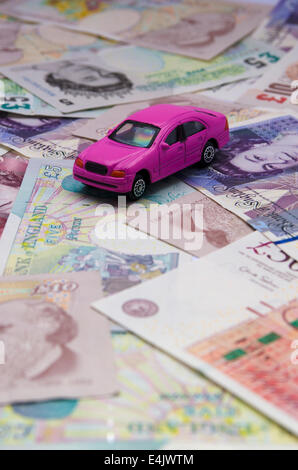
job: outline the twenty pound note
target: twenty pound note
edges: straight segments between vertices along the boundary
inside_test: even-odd
[[[101,396],[116,392],[116,382],[111,343],[106,319],[95,314],[89,307],[89,303],[97,298],[100,293],[101,278],[97,272],[70,274],[42,275],[23,277],[9,277],[0,279],[0,344],[1,348],[0,367],[0,403],[8,403],[91,396]]]

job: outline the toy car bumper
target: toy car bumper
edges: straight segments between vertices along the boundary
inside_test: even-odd
[[[118,193],[127,193],[131,191],[133,180],[133,175],[129,175],[123,178],[119,178],[99,175],[92,172],[87,171],[84,169],[80,168],[75,165],[74,167],[73,174],[73,178],[85,184],[110,191]]]

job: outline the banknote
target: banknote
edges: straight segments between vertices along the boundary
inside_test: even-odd
[[[217,202],[243,218],[254,227],[268,235],[274,241],[283,240],[289,243],[283,243],[283,250],[296,258],[298,254],[293,252],[293,243],[298,231],[297,216],[297,190],[298,140],[297,134],[298,126],[298,119],[293,115],[284,115],[275,117],[263,118],[231,129],[230,141],[217,155],[215,163],[205,170],[197,170],[193,167],[185,170],[181,174],[182,180],[195,187]]]
[[[230,125],[237,122],[252,119],[265,113],[265,111],[247,105],[243,106],[240,102],[230,102],[207,96],[202,93],[193,93],[189,94],[185,94],[166,97],[159,99],[155,99],[145,102],[138,102],[114,106],[102,112],[100,116],[95,119],[91,119],[84,123],[74,131],[74,135],[87,139],[98,140],[106,135],[107,131],[115,126],[130,115],[146,107],[161,103],[166,103],[184,106],[196,106],[209,109],[215,109],[227,116]]]
[[[163,16],[164,6],[158,7],[153,10],[139,12],[139,19],[133,26],[127,26],[123,31],[123,22],[111,22],[116,13],[121,17],[123,13],[117,8],[105,11],[98,15],[99,22],[103,22],[103,34],[108,37],[133,43],[140,46],[153,48],[205,60],[210,60],[244,37],[254,29],[270,10],[269,6],[252,4],[231,2],[206,2],[199,0],[195,2],[181,1],[172,8],[173,15],[170,20],[168,11]],[[126,9],[124,17],[131,15],[133,10]]]
[[[196,191],[176,199],[169,204],[149,206],[149,210],[142,210],[142,204],[136,206],[135,214],[127,218],[128,225],[158,238],[199,258],[227,245],[252,232],[251,228],[239,218],[216,203],[211,199],[200,193]]]
[[[225,1],[209,3],[199,0],[192,2],[185,0],[177,0],[173,3],[161,4],[154,4],[142,1],[128,2],[109,1],[105,3],[99,2],[76,2],[71,9],[65,2],[34,0],[10,0],[1,3],[1,12],[14,16],[39,22],[43,20],[66,26],[70,28],[148,47],[206,60],[211,59],[250,33],[260,22],[271,9],[267,5],[229,2]]]
[[[297,215],[298,203],[298,181],[297,172],[283,175],[277,175],[272,177],[256,181],[240,186],[236,186],[227,190],[224,194],[216,196],[214,199],[224,207],[235,214],[239,216],[244,220],[253,228],[261,232],[274,242],[281,245],[282,249],[291,256],[297,259],[298,250],[296,242],[298,231]]]
[[[28,116],[59,117],[64,117],[63,113],[31,93],[16,83],[4,77],[0,79],[0,111]],[[92,118],[97,117],[104,111],[101,109],[96,109],[92,110],[81,111],[74,113],[70,113],[66,116],[77,118]]]
[[[176,445],[177,441],[185,440],[192,445],[208,441],[209,445],[271,445],[276,447],[286,445],[296,445],[297,439],[239,400],[193,371],[131,334],[125,333],[112,336],[112,340],[118,374],[118,379],[120,394],[112,398],[73,400],[57,400],[33,404],[17,404],[0,408],[0,447],[12,449],[17,448],[38,448],[69,447],[74,446],[78,449],[102,449],[108,445],[111,450],[144,448],[155,449],[165,445]],[[150,406],[147,405],[150,396]]]
[[[33,404],[18,404],[0,409],[0,426],[1,432],[0,447],[22,447],[33,446],[37,448],[56,446],[74,446],[81,448],[103,448],[109,442],[110,448],[135,448],[140,445],[150,448],[158,448],[165,443],[174,443],[177,439],[200,440],[208,439],[208,443],[231,442],[235,445],[241,443],[268,443],[277,445],[286,444],[295,444],[294,438],[241,402],[162,353],[153,349],[141,340],[130,334],[113,335],[113,343],[118,370],[122,371],[118,376],[119,384],[123,391],[120,395],[112,399],[55,401]],[[145,407],[144,393],[151,398],[149,407]],[[128,383],[126,379],[128,376],[134,379]],[[219,407],[223,412],[218,412]]]
[[[94,36],[72,32],[49,24],[34,24],[22,23],[15,21],[6,21],[0,18],[0,66],[5,66],[11,64],[21,64],[33,62],[43,62],[49,59],[55,59],[63,57],[67,54],[78,50],[82,51],[92,51],[106,47],[111,44]]]
[[[291,364],[291,343],[297,336],[297,308],[291,303],[298,295],[297,274],[297,262],[293,260],[285,261],[282,253],[276,246],[264,248],[265,236],[255,232],[218,251],[185,266],[145,285],[141,285],[93,303],[94,308],[150,342],[202,372],[206,376],[234,393],[294,433],[298,433],[295,385],[297,378],[297,367]],[[270,311],[283,305],[282,310]],[[200,345],[204,345],[201,355]],[[275,343],[280,337],[281,343]]]
[[[43,117],[39,116],[29,117],[22,116],[0,111],[0,142],[4,145],[19,152],[23,155],[32,158],[40,158],[73,159],[77,157],[80,152],[90,145],[89,141],[75,137],[72,134],[75,128],[82,125],[79,120],[60,117],[55,118],[51,117]]]
[[[4,345],[5,361],[0,367],[1,384],[0,389],[0,403],[28,402],[61,398],[70,398],[106,395],[116,393],[117,386],[111,341],[109,335],[108,324],[104,318],[95,315],[89,307],[91,299],[95,299],[101,289],[101,279],[98,273],[89,273],[44,275],[21,277],[1,278],[0,283],[1,340]]]
[[[277,109],[290,109],[295,112],[298,111],[298,42],[296,46],[280,60],[274,69],[274,74],[270,73],[266,73],[249,88],[240,98],[240,102],[247,103],[255,106],[259,106]]]
[[[27,167],[28,161],[26,158],[12,152],[8,152],[5,150],[2,155],[0,154],[0,239],[14,202],[16,198],[24,176]]]
[[[158,276],[191,260],[191,256],[154,238],[146,239],[138,239],[117,226],[116,213],[118,209],[117,196],[106,192],[92,189],[76,183],[72,176],[73,162],[64,160],[61,165],[56,161],[30,160],[23,183],[7,226],[0,241],[1,269],[6,265],[5,274],[27,274],[76,272],[97,270],[101,273],[104,296]],[[154,195],[154,200],[158,202],[158,193],[161,203],[192,191],[189,186],[176,179],[176,188],[172,181],[161,184]],[[115,209],[112,215],[108,208],[113,210],[113,204]],[[150,192],[147,197],[150,203]]]
[[[145,100],[205,89],[223,83],[255,76],[277,62],[283,54],[275,48],[256,41],[249,41],[248,43],[238,45],[209,63],[167,53],[133,46],[125,46],[103,49],[95,53],[86,54],[75,53],[62,60],[54,60],[41,63],[2,67],[0,72],[32,93],[64,113],[130,102]]]
[[[109,47],[110,43],[89,35],[72,32],[52,25],[46,24],[35,25],[9,21],[0,20],[0,66],[6,66],[10,64],[22,64],[30,62],[43,62],[49,59],[55,59],[67,56],[67,54],[80,50],[83,54],[84,51],[91,52]],[[30,93],[25,89],[5,78],[0,78],[0,110],[26,115],[59,116],[63,114],[59,111]],[[90,118],[100,115],[100,110],[93,110],[77,113],[71,113],[71,117],[86,117]]]
[[[258,76],[236,81],[229,83],[225,83],[201,92],[205,96],[211,98],[233,102],[240,102],[240,98],[248,89],[253,87],[255,83],[262,75],[258,75]],[[247,103],[244,104],[247,105]]]
[[[0,156],[1,156],[8,152],[8,149],[4,147],[0,146]]]
[[[298,23],[297,18],[298,0],[280,0],[275,7],[270,13],[267,18],[257,29],[253,34],[254,37],[276,46],[287,51],[296,46],[298,37]]]

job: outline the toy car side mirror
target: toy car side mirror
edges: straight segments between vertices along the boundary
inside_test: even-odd
[[[161,145],[162,150],[168,150],[170,146],[166,142],[162,142]]]
[[[114,130],[114,128],[110,129],[109,129],[106,134],[108,136],[110,136]]]

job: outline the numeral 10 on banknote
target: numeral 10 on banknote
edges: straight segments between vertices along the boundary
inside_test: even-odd
[[[265,93],[261,93],[257,95],[257,99],[264,101],[273,101],[277,103],[282,104],[287,101],[286,97],[290,97],[291,104],[298,104],[298,80],[294,80],[290,85],[276,82],[270,83],[269,87],[265,89]],[[279,95],[283,95],[285,96],[277,97],[268,95],[267,93],[271,93]]]
[[[36,286],[32,293],[32,295],[42,295],[47,294],[53,292],[53,293],[66,292],[71,292],[75,291],[78,287],[78,283],[70,281],[65,281],[61,280],[63,281],[50,283],[43,284]]]

